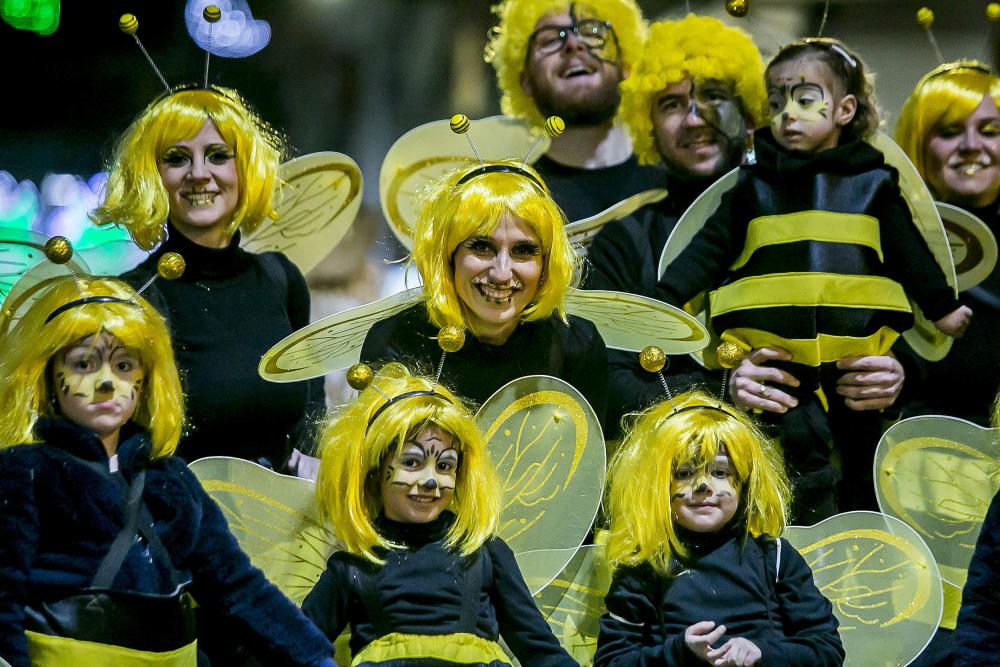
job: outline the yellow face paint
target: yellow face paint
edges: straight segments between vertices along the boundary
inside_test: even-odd
[[[387,518],[405,523],[426,523],[434,520],[449,506],[456,487],[459,462],[459,454],[452,435],[433,423],[421,429],[418,433],[404,442],[398,453],[382,465],[380,471],[380,487],[384,512]]]
[[[771,123],[772,132],[778,135],[784,121],[797,121],[805,123],[815,123],[828,120],[830,105],[828,101],[824,99],[824,89],[818,84],[804,81],[788,88],[783,86],[779,89],[772,89],[769,93],[769,106],[772,112]]]
[[[707,465],[697,469],[692,463],[681,464],[674,472],[671,484],[671,507],[676,523],[682,527],[695,532],[718,532],[732,519],[738,509],[740,497],[740,485],[727,455],[721,452]]]

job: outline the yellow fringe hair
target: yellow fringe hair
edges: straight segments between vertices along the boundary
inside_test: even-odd
[[[90,215],[97,225],[116,224],[125,227],[137,245],[150,251],[165,239],[169,207],[168,197],[158,170],[159,161],[166,149],[178,142],[192,139],[207,121],[211,121],[235,156],[239,183],[239,199],[231,221],[227,224],[226,233],[230,238],[238,228],[249,234],[267,217],[276,218],[278,169],[285,152],[284,139],[253,112],[235,90],[215,87],[208,89],[185,89],[160,98],[143,111],[119,139],[109,169],[106,197],[103,204]]]
[[[660,575],[669,576],[671,559],[688,553],[676,534],[671,505],[671,484],[674,472],[682,464],[691,463],[699,469],[711,464],[724,446],[739,484],[741,510],[736,516],[745,520],[747,533],[754,537],[764,534],[779,537],[785,529],[791,493],[781,454],[745,414],[730,406],[724,407],[728,414],[712,409],[700,409],[674,414],[674,410],[692,406],[717,406],[718,402],[703,392],[691,391],[654,406],[641,414],[628,434],[610,466],[608,504],[611,525],[608,542],[608,556],[613,568],[648,562]]]
[[[447,325],[468,328],[463,304],[458,295],[454,281],[453,255],[459,245],[472,236],[489,236],[506,216],[514,215],[522,218],[540,238],[543,256],[543,270],[535,301],[527,306],[520,315],[522,322],[548,318],[556,312],[565,321],[564,299],[582,261],[569,242],[565,229],[566,218],[547,190],[523,175],[500,172],[478,175],[458,186],[458,181],[474,167],[465,166],[449,172],[424,193],[414,235],[414,247],[411,260],[422,276],[429,320],[438,328]],[[522,168],[519,160],[508,160],[500,163]],[[523,168],[541,182],[541,177],[528,165]]]
[[[112,334],[125,345],[138,349],[145,374],[145,382],[140,401],[132,420],[151,432],[153,459],[174,453],[181,434],[183,418],[183,396],[166,323],[160,314],[130,287],[113,278],[83,278],[57,277],[13,328],[0,338],[0,448],[37,442],[33,430],[38,417],[56,415],[48,368],[50,360],[63,348],[78,340],[102,331]],[[46,324],[46,317],[63,304],[89,296],[108,296],[135,301],[138,305],[117,302],[84,304],[66,310]]]
[[[653,23],[649,29],[649,36],[641,57],[628,78],[622,84],[621,118],[628,127],[632,138],[634,152],[642,164],[662,164],[662,159],[656,147],[653,134],[652,111],[656,96],[667,86],[681,81],[690,75],[698,84],[708,80],[730,81],[742,102],[744,111],[755,126],[760,126],[767,118],[767,96],[764,84],[764,65],[759,51],[749,35],[741,29],[727,26],[718,19],[690,14],[682,20],[669,20]]]
[[[376,553],[376,549],[403,549],[378,533],[374,523],[382,508],[377,472],[386,458],[395,456],[406,439],[428,424],[434,424],[454,436],[460,458],[455,492],[450,509],[457,517],[445,540],[445,546],[464,556],[473,553],[497,531],[500,511],[500,485],[472,413],[450,391],[428,378],[410,375],[402,364],[393,361],[378,372],[371,386],[362,391],[356,400],[344,408],[325,428],[320,439],[321,459],[317,483],[317,496],[322,515],[329,521],[348,552],[380,564],[384,562]],[[386,402],[385,396],[393,397],[410,391],[435,391],[449,400],[428,396],[407,398],[391,405],[368,427],[372,415]]]
[[[499,22],[490,32],[484,55],[485,61],[493,65],[496,72],[498,86],[502,94],[501,109],[504,114],[523,119],[535,126],[541,126],[545,120],[531,99],[521,87],[521,76],[525,66],[529,39],[538,20],[543,16],[567,12],[571,3],[566,0],[504,0],[492,8]],[[621,55],[620,62],[626,77],[638,59],[646,36],[646,24],[639,7],[633,0],[591,0],[582,4],[593,10],[602,19],[610,23],[615,30]]]
[[[895,129],[895,139],[914,164],[921,176],[927,181],[925,150],[928,137],[939,127],[950,124],[964,122],[988,94],[1000,107],[1000,77],[977,68],[964,66],[962,60],[938,66],[921,79],[905,102]],[[944,193],[934,193],[940,196]]]

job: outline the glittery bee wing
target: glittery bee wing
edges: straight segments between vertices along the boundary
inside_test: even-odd
[[[606,224],[624,218],[644,206],[661,201],[669,195],[666,189],[658,188],[637,193],[625,199],[590,217],[568,223],[565,228],[571,242],[575,245],[589,246],[592,240]]]
[[[403,310],[422,300],[422,288],[412,288],[383,299],[334,314],[309,325],[289,335],[266,352],[259,363],[258,372],[264,379],[275,382],[291,382],[317,377],[333,371],[349,367],[360,360],[360,352],[367,333],[374,324]]]
[[[503,496],[499,534],[513,550],[528,587],[534,593],[549,583],[569,562],[589,532],[600,503],[606,462],[604,443],[599,421],[584,397],[565,381],[548,376],[526,376],[508,383],[487,400],[477,414],[477,420],[486,438],[491,456],[501,481]]]
[[[45,261],[44,246],[48,239],[45,235],[29,230],[10,228],[0,228],[0,304],[5,300],[16,282],[31,268],[40,262]]]
[[[582,546],[563,570],[549,585],[534,595],[535,602],[562,645],[579,664],[585,666],[592,665],[599,632],[599,620],[606,610],[604,599],[609,589],[612,575],[611,569],[607,561],[604,543]]]
[[[261,569],[270,581],[299,606],[326,568],[328,557],[337,549],[334,535],[319,519],[314,485],[311,481],[279,474],[249,461],[226,457],[209,457],[192,462],[190,468],[211,498],[219,505],[227,519],[230,529],[255,566]]]
[[[241,246],[251,252],[281,251],[305,274],[313,268],[333,250],[345,235],[356,217],[360,208],[363,182],[360,167],[349,157],[337,152],[319,152],[295,158],[281,165],[280,176],[282,182],[280,203],[277,208],[278,218],[274,220],[268,219],[252,233],[243,238]]]
[[[648,345],[654,345],[660,348],[667,354],[685,354],[701,350],[709,343],[708,331],[697,318],[677,308],[647,297],[616,291],[584,290],[571,289],[566,298],[566,307],[568,312],[592,321],[598,329],[607,347],[629,351],[639,352]]]
[[[954,259],[958,291],[962,292],[978,284],[992,272],[996,265],[998,254],[996,238],[988,226],[978,217],[962,208],[941,202],[934,202],[940,215],[949,240],[952,255]]]
[[[463,165],[478,164],[466,137],[452,132],[448,119],[425,124],[411,130],[398,139],[389,150],[382,163],[379,180],[380,201],[384,215],[397,239],[408,249],[412,249],[414,228],[418,212],[418,199],[423,190],[450,170]],[[537,158],[547,150],[550,140],[520,121],[504,116],[494,116],[472,122],[469,132],[483,161],[495,161],[512,157],[523,158],[537,141],[542,142],[531,154]]]
[[[987,510],[993,497],[1000,487],[1000,431],[981,427],[960,419],[935,415],[909,418],[895,424],[884,433],[877,447],[875,461],[877,498],[882,511],[900,519],[917,531],[930,547],[946,582],[960,589],[964,585],[968,567]]]
[[[812,527],[790,527],[785,536],[802,555],[812,569],[814,581],[822,594],[829,599],[840,625],[839,630],[846,654],[846,665],[906,665],[922,652],[936,631],[942,612],[942,588],[937,566],[929,548],[914,530],[898,519],[874,512],[849,512],[829,518]]]

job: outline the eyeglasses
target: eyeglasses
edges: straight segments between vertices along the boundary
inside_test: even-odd
[[[584,19],[567,26],[543,26],[532,33],[529,38],[529,52],[532,48],[541,55],[547,55],[561,50],[565,45],[571,33],[589,49],[594,55],[603,60],[614,61],[618,60],[618,43],[616,34],[612,26],[609,22],[596,19]]]

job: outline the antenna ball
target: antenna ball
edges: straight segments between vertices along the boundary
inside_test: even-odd
[[[661,371],[665,365],[666,361],[666,356],[663,350],[655,346],[647,346],[640,352],[639,361],[643,369],[651,373],[655,373]]]
[[[934,21],[934,13],[929,7],[921,7],[916,14],[917,23],[924,28],[930,28]]]
[[[374,374],[371,368],[367,364],[359,363],[350,367],[345,378],[350,386],[357,391],[362,391],[370,385],[374,378]]]
[[[73,249],[68,239],[62,236],[53,236],[45,243],[44,250],[45,255],[51,262],[61,265],[69,262],[73,254]]]
[[[438,335],[437,340],[440,347],[444,352],[453,353],[458,351],[463,347],[465,340],[465,333],[463,329],[448,324],[440,329]]]
[[[204,20],[210,23],[218,22],[221,18],[221,11],[219,7],[215,5],[207,5],[203,11],[203,16]]]
[[[157,271],[159,276],[167,280],[174,280],[183,275],[186,265],[185,261],[179,253],[173,252],[167,252],[162,255],[157,263]]]
[[[996,21],[1000,20],[1000,3],[992,2],[987,5],[986,10],[986,14],[987,18],[991,21]]]
[[[465,134],[470,130],[471,123],[468,117],[463,114],[454,114],[450,120],[450,129],[457,134]]]
[[[123,32],[130,35],[134,35],[137,31],[139,23],[135,15],[127,13],[121,16],[118,23],[119,29]]]
[[[547,135],[554,138],[560,136],[565,131],[566,125],[562,118],[558,116],[550,116],[545,120],[544,128]]]
[[[730,369],[734,368],[742,362],[746,355],[746,351],[734,342],[723,342],[717,348],[716,352],[719,363],[723,368]]]
[[[726,0],[725,7],[727,13],[734,17],[742,18],[746,16],[749,10],[749,0]]]

